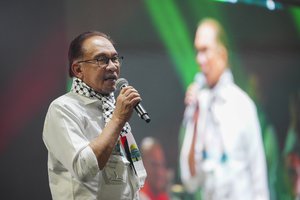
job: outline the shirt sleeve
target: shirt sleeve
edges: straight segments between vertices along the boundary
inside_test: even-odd
[[[93,151],[89,145],[87,145],[78,155],[77,159],[74,159],[73,165],[74,163],[74,169],[75,173],[79,179],[84,180],[92,178],[99,172],[98,162],[95,155]]]
[[[249,110],[248,120],[247,118],[248,123],[246,129],[249,143],[248,146],[248,151],[250,168],[251,176],[251,180],[254,191],[253,192],[255,200],[269,200],[269,193],[267,179],[267,172],[266,165],[265,154],[263,146],[261,131],[257,115],[256,109],[254,103],[252,103]]]
[[[43,139],[46,146],[49,152],[75,177],[80,180],[85,180],[95,176],[99,171],[97,160],[92,150],[89,145],[89,140],[85,137],[83,129],[83,119],[80,119],[71,108],[68,106],[58,102],[55,102],[50,105],[45,121],[43,135]]]

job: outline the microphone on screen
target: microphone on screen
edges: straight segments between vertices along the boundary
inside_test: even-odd
[[[148,124],[151,120],[147,112],[143,107],[140,102],[139,102],[134,108],[140,118],[144,120],[145,120]],[[123,88],[128,86],[129,85],[127,80],[124,78],[119,78],[116,82],[116,87],[119,91],[120,90]]]

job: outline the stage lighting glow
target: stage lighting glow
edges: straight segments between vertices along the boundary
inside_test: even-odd
[[[252,5],[260,6],[268,8],[270,10],[281,9],[282,7],[281,3],[278,2],[273,0],[214,0],[214,1],[226,3],[241,3],[245,4]]]
[[[217,0],[215,1],[224,2],[233,3],[237,3],[239,1],[237,0]]]
[[[267,0],[266,3],[267,8],[270,10],[274,10],[275,8],[275,4],[273,0]]]

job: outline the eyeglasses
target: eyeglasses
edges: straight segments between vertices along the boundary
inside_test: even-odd
[[[85,63],[83,62],[88,63],[97,64],[99,67],[104,68],[107,66],[108,66],[110,60],[115,64],[113,65],[120,66],[124,57],[122,56],[114,55],[116,56],[111,57],[111,58],[104,56],[99,56],[98,58],[87,60],[85,60],[77,62],[78,64],[81,63]]]

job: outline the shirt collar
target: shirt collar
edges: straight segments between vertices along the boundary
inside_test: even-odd
[[[216,91],[221,90],[219,89],[225,86],[225,85],[233,83],[233,77],[231,71],[228,69],[226,69],[221,75],[216,85],[214,85],[216,86],[212,88],[212,91]]]
[[[233,76],[230,70],[228,69],[226,69],[222,74],[219,79],[219,80],[215,86],[210,90],[212,95],[213,96],[219,99],[224,100],[226,99],[226,94],[223,89],[226,86],[234,83],[233,78]]]
[[[91,104],[97,102],[101,102],[100,98],[102,97],[102,94],[97,94],[97,92],[93,90],[93,89],[80,79],[76,77],[73,77],[72,86],[70,92],[78,96],[78,98],[82,100],[82,102],[86,105]],[[113,96],[113,93],[111,93],[110,96]]]
[[[95,97],[91,98],[84,96],[83,96],[72,91],[70,91],[70,92],[78,97],[83,103],[85,105],[94,104],[92,103],[100,102],[100,100],[96,98]]]

